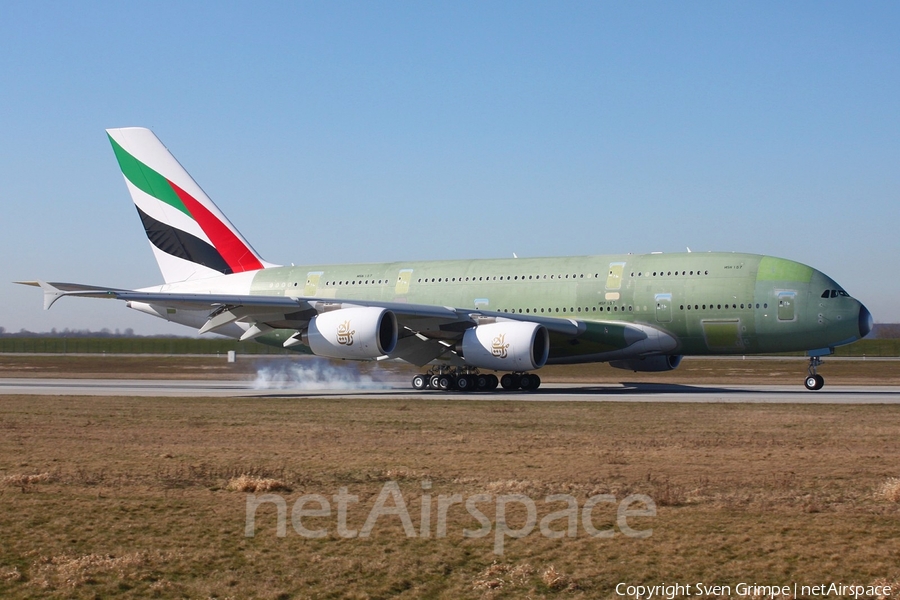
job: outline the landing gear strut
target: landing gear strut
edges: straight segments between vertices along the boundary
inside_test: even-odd
[[[817,356],[809,357],[808,375],[805,381],[805,387],[809,390],[815,391],[821,389],[824,385],[824,379],[821,375],[817,374],[817,369],[822,363],[821,358]]]
[[[461,368],[440,367],[423,374],[419,374],[413,377],[412,386],[415,390],[420,391],[429,389],[446,391],[453,390],[464,392],[486,392],[493,391],[500,385],[506,390],[510,391],[515,390],[532,391],[537,389],[541,382],[539,376],[529,373],[514,373],[506,374],[500,379],[494,374],[481,374],[475,369],[465,367]]]

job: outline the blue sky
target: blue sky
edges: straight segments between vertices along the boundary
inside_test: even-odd
[[[900,322],[897,275],[900,270],[900,3],[639,2],[129,3],[6,2],[0,11],[0,174],[4,178],[1,282],[35,278],[134,287],[156,284],[161,279],[103,130],[123,126],[150,126],[262,255],[273,263],[315,263],[665,251],[738,251],[777,255],[809,264],[829,274],[870,308],[878,322]],[[190,332],[126,309],[122,303],[68,299],[44,313],[39,291],[4,283],[0,326],[10,329],[133,327],[139,333]]]

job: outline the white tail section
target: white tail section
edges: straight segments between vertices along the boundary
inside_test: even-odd
[[[106,130],[164,279],[168,283],[261,269],[276,265],[264,261],[173,156],[151,130],[144,128],[122,128]]]

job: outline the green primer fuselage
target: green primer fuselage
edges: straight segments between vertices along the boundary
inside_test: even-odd
[[[435,305],[576,320],[587,324],[587,330],[575,340],[552,335],[549,363],[601,361],[604,354],[627,345],[615,341],[616,323],[644,324],[665,332],[679,341],[673,354],[692,355],[765,353],[774,352],[825,350],[860,339],[862,319],[869,318],[867,310],[822,272],[793,261],[761,255],[729,253],[680,253],[666,254],[497,259],[278,267],[258,271],[253,280],[250,293]],[[275,331],[259,341],[280,344],[291,332]]]

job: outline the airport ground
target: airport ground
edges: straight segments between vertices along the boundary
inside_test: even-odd
[[[301,364],[312,357],[268,355],[238,355],[235,363],[228,363],[224,355],[83,354],[26,354],[0,353],[0,378],[75,378],[225,380],[253,380],[264,368],[280,368],[293,364]],[[742,384],[801,385],[806,373],[806,359],[802,357],[758,357],[704,358],[686,357],[675,371],[660,373],[638,373],[611,368],[607,364],[569,365],[550,365],[538,371],[542,380],[549,383],[585,383],[612,384],[622,382],[674,384]],[[900,359],[891,357],[877,358],[826,357],[820,370],[829,385],[900,385]],[[421,370],[407,364],[398,362],[378,362],[332,361],[335,366],[351,370],[362,375],[405,383]]]
[[[900,590],[900,413],[895,405],[841,405],[588,402],[521,402],[498,396],[467,401],[332,396],[212,398],[0,395],[0,597],[321,598],[616,598],[617,583],[797,584],[889,582]],[[589,497],[606,493],[620,501],[632,494],[647,494],[657,505],[656,517],[631,517],[628,525],[653,534],[642,539],[625,536],[616,522],[616,504],[602,502],[593,511],[593,525],[614,531],[612,538],[589,537],[579,517],[574,538],[549,539],[536,529],[521,539],[504,539],[504,554],[495,554],[496,502],[478,504],[493,528],[486,538],[465,538],[463,529],[477,530],[481,524],[458,503],[447,511],[447,535],[437,538],[438,496],[522,495],[535,501],[538,520],[566,506],[543,502],[551,494],[571,494],[581,511]],[[303,518],[304,527],[328,529],[325,537],[310,540],[295,531],[289,513],[285,537],[277,537],[274,504],[259,507],[254,537],[245,537],[247,493],[228,487],[243,474],[269,481],[290,507],[304,494],[320,494],[330,499],[343,488],[360,499],[348,509],[347,527],[360,530],[384,485],[396,481],[418,533],[424,495],[430,495],[431,538],[407,537],[399,516],[381,516],[368,538],[343,538],[337,533],[336,515]],[[260,363],[198,357],[56,357],[0,356],[2,376],[98,377],[253,378]],[[686,361],[678,371],[654,375],[558,366],[546,381],[613,382],[646,378],[665,383],[802,384],[802,360]],[[898,361],[831,361],[821,370],[831,385],[898,384]],[[506,519],[511,529],[525,524],[523,506],[512,503]],[[565,530],[567,521],[556,520],[552,529]]]

